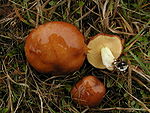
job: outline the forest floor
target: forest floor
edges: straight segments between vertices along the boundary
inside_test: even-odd
[[[61,113],[125,113],[129,112],[140,113],[146,113],[150,112],[150,4],[149,0],[76,0],[6,0],[0,0],[0,113],[9,113],[7,112],[16,113]],[[124,43],[124,49],[122,54],[119,59],[126,61],[129,66],[128,70],[125,72],[121,72],[117,70],[112,71],[96,69],[92,66],[86,60],[80,70],[70,74],[54,76],[50,74],[45,74],[39,73],[35,70],[27,63],[24,50],[25,39],[33,28],[50,21],[64,21],[75,25],[84,35],[87,41],[91,37],[99,33],[104,33],[118,35]],[[107,89],[105,96],[99,105],[94,107],[87,107],[79,105],[71,100],[70,91],[72,86],[82,78],[88,75],[93,75],[100,79],[105,85]]]

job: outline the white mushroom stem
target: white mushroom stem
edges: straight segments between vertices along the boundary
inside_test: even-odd
[[[103,65],[104,64],[108,70],[112,71],[114,69],[113,62],[115,61],[115,57],[113,55],[111,51],[108,47],[105,47],[101,48],[101,53]]]

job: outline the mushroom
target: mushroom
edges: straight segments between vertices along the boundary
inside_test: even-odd
[[[75,84],[75,85],[71,90],[71,96],[74,101],[81,105],[86,106],[91,106],[89,107],[93,106],[98,105],[103,98],[106,92],[106,90],[104,84],[97,78],[94,76],[90,75],[85,77]]]
[[[119,37],[115,35],[110,35],[101,33],[93,37],[90,41],[87,46],[89,50],[88,49],[87,58],[89,63],[95,67],[100,69],[104,69],[106,68],[111,71],[114,69],[113,62],[121,55],[123,47],[122,48],[122,43],[120,38]]]
[[[65,73],[72,72],[79,69],[82,65],[84,61],[86,52],[86,45],[84,42],[84,37],[82,34],[74,25],[64,22],[54,21],[56,22],[49,22],[45,24],[41,25],[37,28],[35,29],[27,36],[25,44],[25,53],[27,60],[31,66],[35,68],[37,71],[47,73],[51,72],[56,73]]]

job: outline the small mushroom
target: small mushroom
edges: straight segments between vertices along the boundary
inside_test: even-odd
[[[122,43],[120,38],[119,37],[115,35],[110,35],[101,33],[97,35],[92,38],[88,44],[88,46],[87,46],[89,50],[88,49],[87,58],[89,63],[95,67],[100,69],[104,69],[107,68],[107,69],[112,71],[114,69],[113,62],[121,55],[123,47],[122,48]]]
[[[84,37],[80,31],[73,25],[65,22],[60,22],[57,21],[53,22],[49,22],[45,24],[41,25],[30,33],[26,39],[25,46],[25,54],[27,59],[31,66],[35,68],[37,71],[46,73],[50,72],[59,73],[65,73],[72,72],[79,69],[82,65],[84,61],[85,57],[86,45],[84,42]]]
[[[98,105],[103,98],[106,92],[106,90],[104,84],[97,78],[94,76],[90,75],[85,77],[75,84],[76,85],[72,88],[71,92],[71,96],[74,101],[81,105],[86,106],[91,106],[89,107],[93,106]]]

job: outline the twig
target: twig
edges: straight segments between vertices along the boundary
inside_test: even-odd
[[[139,84],[143,86],[150,92],[150,88],[149,88],[141,81],[135,77],[132,77],[132,79],[139,83]]]
[[[149,82],[150,82],[150,77],[147,75],[137,70],[132,66],[131,69],[135,72],[140,75],[144,78]]]
[[[124,51],[128,51],[129,48],[127,47],[130,46],[131,43],[138,38],[140,37],[138,36],[142,36],[141,35],[148,26],[150,23],[150,21],[149,21],[140,32],[127,43],[126,46],[127,50],[126,48]]]
[[[8,96],[9,99],[8,104],[8,108],[10,108],[10,112],[13,113],[13,108],[12,95],[11,87],[9,79],[7,77],[7,81],[9,92],[9,98]]]
[[[43,113],[43,101],[40,93],[38,91],[39,100],[40,98],[41,108],[41,113]]]
[[[41,14],[41,5],[39,0],[37,0],[37,4],[36,7],[37,11],[36,20],[36,25],[35,25],[37,28],[39,21],[39,15],[37,14]]]
[[[129,95],[139,103],[142,107],[146,109],[146,111],[148,111],[150,113],[150,109],[140,100],[131,94],[119,83],[113,78],[110,76],[108,77],[110,77],[119,85],[120,85],[121,88]]]
[[[13,113],[16,113],[22,101],[21,98],[22,100],[22,93],[18,100],[17,105]]]
[[[36,89],[38,90],[34,91],[34,92],[38,94],[40,101],[40,103],[41,107],[40,105],[41,109],[41,113],[43,113],[43,101],[41,95],[41,91],[35,79],[34,78],[33,74],[31,73],[33,79],[36,86]]]
[[[142,109],[132,108],[124,108],[117,107],[113,108],[108,108],[98,109],[99,111],[105,111],[118,110],[130,111],[134,112],[132,111],[148,111],[146,109]],[[97,109],[93,109],[93,110],[97,110]]]
[[[46,7],[45,6],[51,1],[49,0],[48,0],[44,3],[43,3],[42,7],[41,5],[42,9]]]
[[[4,73],[10,81],[18,85],[25,86],[26,87],[30,87],[26,84],[22,83],[18,83],[12,79],[9,75],[4,62],[3,60],[3,66],[4,70],[3,71]]]
[[[74,22],[75,23],[76,23],[84,18],[89,15],[92,11],[93,10],[97,7],[95,5],[90,11],[86,13]]]
[[[30,9],[23,6],[15,2],[10,0],[10,2],[17,5],[18,6],[22,7],[22,8],[27,10],[28,11],[32,12],[34,14],[40,15],[39,16],[44,18],[45,19],[49,21],[51,21],[49,18],[45,17],[40,14],[35,12]]]
[[[14,19],[14,17],[10,17],[12,18],[8,17],[8,18],[6,17],[2,19],[0,19],[0,24],[2,24],[8,21],[10,21]]]
[[[131,73],[132,73],[131,67],[130,69],[130,67],[129,65],[128,72],[128,90],[131,95],[132,93],[132,77],[131,79],[132,75]],[[128,107],[131,107],[131,102],[132,98],[130,97],[128,101]]]
[[[66,2],[68,1],[66,0],[61,0],[57,2],[57,4],[47,9],[44,10],[47,11],[48,11],[53,9],[54,7],[54,9],[62,5]]]

